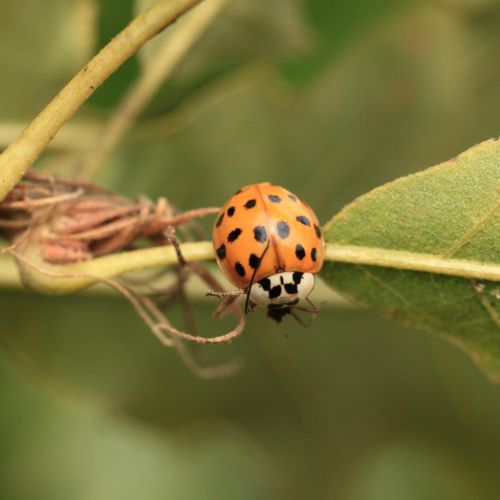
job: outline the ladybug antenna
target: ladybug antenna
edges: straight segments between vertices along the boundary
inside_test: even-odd
[[[252,274],[251,280],[247,290],[245,303],[245,307],[244,309],[246,314],[250,311],[249,306],[251,288],[254,282],[255,277],[257,272],[264,257],[269,247],[270,243],[269,240],[259,259],[258,262]]]

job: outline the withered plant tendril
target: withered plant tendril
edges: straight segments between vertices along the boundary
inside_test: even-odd
[[[189,275],[194,274],[215,291],[222,294],[227,292],[209,270],[200,264],[186,261],[182,254],[176,229],[182,226],[185,237],[193,239],[189,227],[192,220],[218,212],[218,207],[200,208],[178,213],[167,199],[162,198],[156,203],[148,199],[131,200],[88,183],[67,180],[30,172],[0,204],[0,235],[11,244],[0,251],[14,257],[21,268],[27,267],[42,275],[58,277],[57,267],[120,251],[125,252],[139,245],[172,245],[177,252],[178,264],[169,274],[174,275],[176,281],[168,286],[155,286],[155,276],[150,276],[146,292],[140,289],[140,280],[111,278],[84,273],[66,274],[66,277],[85,277],[110,286],[128,300],[142,320],[164,346],[175,348],[183,361],[198,377],[211,378],[230,375],[238,369],[239,363],[235,362],[216,366],[202,366],[195,360],[184,340],[199,344],[228,342],[239,335],[244,328],[244,314],[236,304],[229,302],[224,307],[237,318],[237,325],[227,333],[211,338],[203,337],[197,333],[185,285]],[[176,328],[169,320],[160,304],[170,302],[174,297],[179,301],[188,332]],[[164,277],[164,271],[156,276]]]

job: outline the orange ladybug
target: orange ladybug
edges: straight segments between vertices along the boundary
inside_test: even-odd
[[[245,186],[233,195],[222,208],[214,223],[213,230],[213,243],[219,267],[230,282],[247,292],[246,313],[250,301],[253,306],[267,307],[269,316],[278,321],[300,301],[307,298],[314,286],[314,275],[321,270],[324,258],[324,241],[317,217],[309,206],[285,188],[266,182]]]

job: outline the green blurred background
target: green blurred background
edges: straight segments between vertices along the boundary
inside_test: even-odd
[[[250,315],[244,335],[230,345],[209,347],[196,354],[210,361],[242,358],[245,366],[238,376],[207,382],[193,377],[174,352],[161,347],[123,299],[95,292],[60,298],[38,296],[11,285],[0,275],[0,397],[0,498],[8,500],[207,499],[476,500],[500,498],[500,389],[489,382],[466,355],[443,340],[344,305],[327,306],[308,330],[287,321],[286,335],[261,315]],[[500,4],[489,0],[398,1],[394,0],[233,0],[164,86],[102,172],[98,182],[128,195],[166,196],[182,209],[220,204],[242,184],[266,180],[282,183],[308,201],[324,222],[355,197],[383,183],[450,158],[470,146],[500,133]],[[99,47],[124,26],[143,2],[102,0],[4,0],[0,5],[0,147],[4,147]],[[65,129],[39,163],[67,176],[149,57],[147,48],[112,77]],[[208,336],[228,326],[211,320],[212,304],[202,301],[196,304],[197,322]],[[178,310],[172,309],[172,319],[182,325]]]

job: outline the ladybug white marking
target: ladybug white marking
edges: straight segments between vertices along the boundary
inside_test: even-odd
[[[294,305],[301,300],[306,299],[311,292],[314,286],[314,274],[310,273],[294,272],[282,272],[267,277],[252,285],[250,292],[250,300],[260,307],[266,307],[270,305]]]

